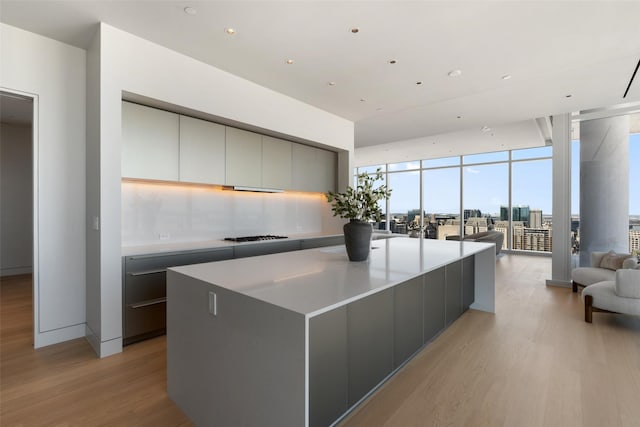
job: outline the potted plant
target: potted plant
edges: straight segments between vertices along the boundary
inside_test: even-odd
[[[333,214],[349,220],[344,226],[345,244],[350,261],[365,261],[369,256],[372,227],[371,221],[380,222],[382,211],[378,205],[378,201],[388,198],[392,191],[385,185],[374,186],[376,182],[383,179],[383,173],[379,167],[374,175],[363,173],[357,175],[357,184],[355,188],[348,186],[345,192],[336,193],[330,192],[326,193],[326,197],[332,208]]]

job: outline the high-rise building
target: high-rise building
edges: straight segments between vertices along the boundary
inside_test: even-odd
[[[529,206],[525,206],[519,205],[521,206],[512,206],[512,221],[521,221],[528,225],[530,220],[530,210]],[[500,220],[504,221],[509,219],[508,216],[508,206],[501,206],[500,211]]]
[[[529,228],[538,229],[542,228],[542,210],[532,210],[534,209],[530,210],[530,217]]]

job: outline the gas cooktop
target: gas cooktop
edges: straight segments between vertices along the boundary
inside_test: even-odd
[[[265,235],[260,235],[256,236],[233,237],[223,238],[227,241],[240,242],[245,242],[258,241],[269,240],[286,239],[288,236]]]

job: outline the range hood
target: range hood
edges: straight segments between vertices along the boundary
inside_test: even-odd
[[[250,192],[273,193],[281,193],[285,190],[278,189],[268,188],[253,187],[245,186],[225,186],[222,188],[226,190],[241,191]]]

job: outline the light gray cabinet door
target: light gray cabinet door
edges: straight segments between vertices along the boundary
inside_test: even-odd
[[[347,307],[343,306],[313,318],[309,322],[309,426],[314,427],[324,427],[330,425],[347,410]]]
[[[133,178],[176,181],[179,177],[179,116],[173,113],[128,102],[122,101],[122,110],[121,177]]]
[[[329,151],[307,146],[300,144],[293,144],[293,176],[292,181],[293,189],[302,191],[319,192],[335,191],[336,187],[337,159],[337,154]]]
[[[463,259],[463,265],[462,280],[463,310],[467,310],[474,301],[475,299],[475,256],[470,256]]]
[[[357,402],[367,393],[383,380],[393,370],[393,288],[373,294],[347,305],[348,343],[348,405],[351,406]]]
[[[225,126],[207,121],[180,115],[179,173],[180,181],[196,183],[217,184],[225,184]]]
[[[261,187],[262,183],[262,136],[258,134],[230,127],[226,127],[226,177],[225,184],[231,185],[257,187]]]
[[[266,188],[285,189],[292,189],[292,143],[287,141],[267,136],[262,136],[262,187]]]
[[[326,150],[318,149],[317,156],[317,164],[319,167],[318,172],[318,188],[316,191],[324,192],[331,191],[336,191],[337,173],[337,153]]]
[[[445,287],[446,281],[445,266],[424,275],[424,343],[428,342],[444,329],[445,325]]]
[[[458,318],[463,313],[462,302],[462,261],[457,261],[449,264],[445,267],[446,273],[446,298],[445,309],[446,325],[450,324]]]
[[[418,350],[419,350],[423,343],[423,275],[396,286],[394,289],[394,336],[393,340],[394,348],[394,360],[393,367],[397,368]]]

